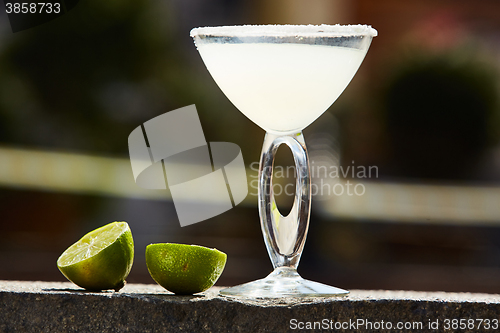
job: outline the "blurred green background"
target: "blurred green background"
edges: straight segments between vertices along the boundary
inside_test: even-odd
[[[155,116],[191,104],[196,104],[207,141],[228,141],[240,145],[248,171],[249,185],[256,175],[252,163],[258,161],[264,132],[236,110],[215,84],[203,64],[188,33],[197,26],[244,24],[370,24],[379,31],[361,68],[345,92],[325,114],[304,131],[312,162],[330,167],[376,167],[376,176],[351,180],[366,186],[363,196],[325,195],[315,197],[308,237],[299,270],[304,277],[348,289],[395,289],[500,292],[500,87],[500,3],[495,0],[406,0],[315,0],[257,0],[123,0],[119,1],[81,0],[77,6],[59,19],[13,34],[4,10],[0,16],[0,279],[41,280],[65,280],[55,267],[58,256],[86,232],[115,220],[128,220],[136,242],[136,258],[128,282],[153,283],[144,262],[145,245],[156,242],[177,242],[216,247],[228,254],[227,268],[217,284],[231,285],[261,278],[272,270],[261,234],[254,188],[250,187],[248,199],[238,207],[209,220],[181,229],[173,204],[161,192],[136,190],[128,158],[127,137],[133,129]],[[278,165],[291,165],[290,153],[281,149]],[[290,197],[282,196],[277,201],[284,212],[290,205]]]

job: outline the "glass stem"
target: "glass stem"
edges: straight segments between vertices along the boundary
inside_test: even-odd
[[[285,267],[296,269],[298,265],[303,249],[308,229],[310,212],[311,192],[310,174],[307,150],[302,132],[280,136],[269,133],[266,133],[262,150],[259,171],[259,184],[258,191],[260,220],[265,243],[274,268]],[[294,203],[290,212],[287,216],[282,216],[275,202],[273,187],[273,170],[276,153],[281,144],[286,144],[292,152],[295,163],[295,172],[296,182]]]

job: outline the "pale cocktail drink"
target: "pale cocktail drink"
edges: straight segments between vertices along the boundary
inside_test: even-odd
[[[207,67],[218,85],[233,104],[250,119],[268,132],[287,133],[299,131],[307,126],[317,118],[334,102],[347,86],[359,67],[366,53],[361,50],[335,46],[298,44],[250,43],[232,44],[214,44],[199,44],[198,49]]]
[[[311,193],[310,173],[307,152],[302,130],[327,110],[343,91],[352,79],[364,58],[373,37],[377,35],[377,31],[365,25],[345,26],[287,26],[271,25],[267,26],[240,26],[196,28],[190,32],[207,68],[222,91],[241,112],[266,131],[259,168],[258,207],[265,244],[275,270],[266,278],[222,290],[221,294],[226,296],[253,297],[297,297],[346,295],[348,291],[304,279],[296,271],[301,256],[309,224]],[[285,144],[291,149],[296,166],[296,182],[294,203],[288,215],[284,216],[280,213],[275,201],[272,181],[274,159],[280,144]]]

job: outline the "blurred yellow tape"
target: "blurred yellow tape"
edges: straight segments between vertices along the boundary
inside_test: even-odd
[[[495,225],[500,225],[500,187],[476,186],[416,184],[374,182],[354,182],[350,179],[351,184],[363,184],[365,191],[363,195],[350,195],[331,196],[326,200],[314,202],[320,212],[329,216],[359,219],[371,221],[381,220],[402,223],[406,222],[450,224]]]
[[[370,221],[378,220],[399,222],[453,224],[500,225],[500,187],[456,185],[443,185],[372,182],[356,182],[349,180],[353,186],[361,183],[364,187],[364,195],[335,195],[319,198],[313,197],[313,210],[330,217],[349,218]],[[135,184],[129,158],[115,158],[63,152],[55,152],[7,147],[0,147],[0,186],[47,191],[55,191],[157,200],[171,200],[170,192],[166,190],[143,190]],[[256,207],[256,195],[248,195],[242,204]]]
[[[170,199],[170,192],[163,190],[143,190],[135,184],[129,159],[104,157],[62,152],[54,152],[4,147],[0,147],[0,186],[51,191],[64,191],[80,193],[151,199],[164,200]]]

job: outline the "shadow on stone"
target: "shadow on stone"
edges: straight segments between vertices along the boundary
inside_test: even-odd
[[[117,295],[121,295],[125,296],[141,298],[159,298],[165,301],[174,302],[182,302],[180,303],[189,302],[195,300],[210,299],[205,295],[201,294],[197,295],[198,294],[192,295],[178,295],[171,293],[117,293]]]
[[[63,288],[42,288],[42,291],[49,292],[67,292],[77,294],[104,294],[122,296],[136,297],[141,298],[156,297],[161,298],[168,301],[177,301],[184,302],[182,301],[200,300],[208,297],[204,294],[184,295],[178,295],[171,293],[167,291],[163,292],[140,293],[116,292],[112,290],[94,291],[87,290],[83,289]]]
[[[91,291],[83,289],[62,288],[46,288],[41,290],[51,292],[64,292],[83,293],[117,293],[111,290],[95,291]]]

